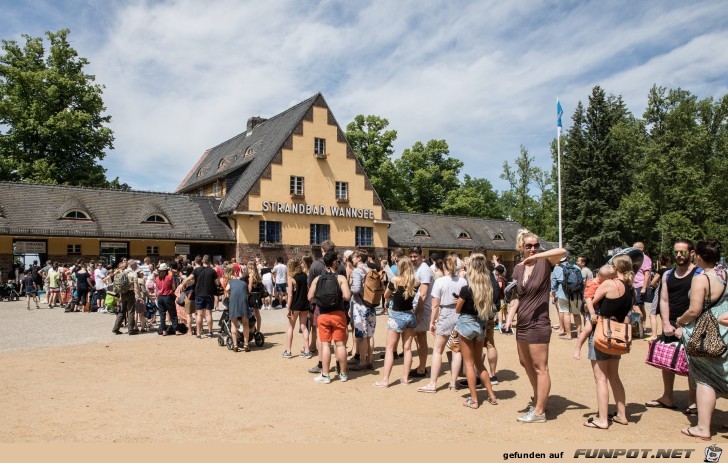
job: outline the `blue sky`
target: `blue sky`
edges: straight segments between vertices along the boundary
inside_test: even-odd
[[[71,29],[71,44],[92,63],[87,69],[105,87],[104,98],[116,140],[103,163],[111,177],[117,176],[137,189],[172,192],[205,150],[241,132],[249,115],[272,116],[321,90],[343,128],[357,114],[383,115],[398,132],[396,155],[419,140],[446,139],[453,155],[465,162],[464,173],[489,179],[498,190],[506,187],[499,178],[504,160],[513,161],[523,143],[542,168],[550,165],[549,144],[555,136],[555,100],[558,95],[564,108],[564,126],[568,128],[577,101],[586,101],[593,85],[601,85],[608,93],[621,94],[632,112],[641,117],[651,85],[685,88],[702,98],[723,96],[728,90],[728,9],[723,1],[510,1],[298,1],[294,0],[242,1],[20,1],[0,0],[0,38],[21,40],[21,33],[40,37],[46,30]]]

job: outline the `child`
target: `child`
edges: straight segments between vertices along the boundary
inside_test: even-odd
[[[30,310],[30,301],[32,297],[34,304],[35,302],[36,309],[40,308],[38,303],[37,294],[37,288],[31,274],[27,271],[23,271],[21,285],[21,294],[26,294],[27,310]]]
[[[616,278],[617,274],[615,268],[608,264],[601,267],[596,278],[589,280],[586,285],[584,292],[584,299],[588,313],[585,318],[593,323],[586,323],[584,328],[578,338],[577,344],[574,351],[573,356],[576,360],[580,360],[581,349],[593,330],[593,327],[596,321],[596,313],[592,302],[598,287],[605,281]]]

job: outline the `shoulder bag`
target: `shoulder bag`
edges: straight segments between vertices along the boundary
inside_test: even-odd
[[[614,317],[609,318],[598,316],[594,334],[594,348],[603,353],[613,355],[622,355],[630,352],[632,337],[632,328],[631,324],[618,322]]]
[[[725,340],[721,337],[719,326],[716,319],[711,310],[722,297],[714,303],[710,304],[709,299],[705,302],[704,308],[702,313],[695,322],[694,328],[691,336],[685,347],[686,354],[691,357],[699,357],[720,358],[728,349]],[[706,276],[708,279],[708,298],[710,297],[710,277]]]

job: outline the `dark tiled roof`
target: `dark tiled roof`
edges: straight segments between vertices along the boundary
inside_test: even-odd
[[[517,223],[512,221],[467,217],[390,211],[389,215],[393,223],[388,230],[389,246],[408,247],[415,245],[430,248],[461,249],[470,249],[476,246],[482,246],[489,250],[514,251],[517,233],[522,227]],[[415,235],[419,229],[425,230],[430,237],[419,237]],[[464,232],[470,239],[457,238]],[[547,242],[541,240],[542,246]],[[504,239],[494,239],[500,237]]]
[[[178,192],[189,192],[213,180],[225,177],[239,169],[244,168],[239,180],[228,190],[222,202],[219,212],[223,213],[235,210],[240,202],[273,159],[316,99],[321,97],[320,93],[255,126],[250,132],[247,131],[237,135],[229,140],[206,151],[196,166],[190,172],[177,189]],[[225,160],[223,168],[219,168],[221,160]],[[198,178],[197,174],[202,168],[202,173]]]
[[[220,201],[212,198],[153,192],[127,191],[7,182],[0,182],[0,209],[5,217],[0,217],[0,234],[26,236],[67,236],[113,238],[147,238],[235,242],[234,233],[224,219],[219,219],[216,213]],[[79,209],[89,214],[93,220],[59,220],[70,209]],[[169,220],[170,224],[149,224],[140,223],[152,214],[161,214]]]

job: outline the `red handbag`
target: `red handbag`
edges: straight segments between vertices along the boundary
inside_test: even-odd
[[[683,344],[678,342],[668,343],[664,343],[664,335],[662,338],[649,342],[648,354],[645,363],[654,367],[668,371],[681,376],[688,376],[688,365],[687,358]]]

